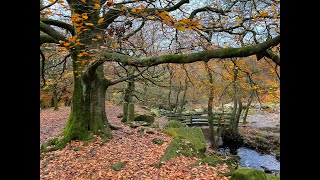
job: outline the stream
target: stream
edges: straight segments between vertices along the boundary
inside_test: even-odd
[[[280,173],[280,163],[276,158],[275,156],[267,154],[262,154],[253,149],[248,148],[244,147],[240,147],[238,148],[237,149],[237,154],[240,158],[240,163],[238,164],[244,168],[255,168],[263,171],[267,173],[271,173],[278,174]],[[206,144],[210,144],[208,129],[208,127],[201,127],[202,130],[206,139]],[[227,148],[220,148],[220,152],[226,155],[230,154],[229,149]],[[223,142],[221,141],[223,140],[219,139],[219,146],[221,146]]]
[[[240,156],[240,166],[244,167],[245,168],[255,168],[264,171],[268,170],[274,172],[275,174],[279,174],[280,172],[280,163],[276,158],[275,156],[270,155],[266,154],[262,155],[255,150],[243,147],[240,147],[237,151],[237,155]]]

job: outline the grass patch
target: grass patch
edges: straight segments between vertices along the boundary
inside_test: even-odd
[[[120,171],[123,166],[125,166],[126,162],[119,162],[117,163],[116,163],[110,166],[110,168],[116,171]]]
[[[151,141],[156,144],[161,145],[164,143],[164,140],[159,138],[155,138]]]

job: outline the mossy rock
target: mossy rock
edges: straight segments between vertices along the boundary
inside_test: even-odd
[[[118,162],[120,163],[116,163],[110,166],[110,168],[116,171],[120,171],[122,167],[127,163],[125,162]]]
[[[206,149],[205,138],[201,129],[202,128],[179,127],[181,128],[169,128],[164,130],[164,133],[174,137],[180,137],[189,141],[195,146],[196,150],[200,151],[201,153],[205,153]]]
[[[202,159],[198,162],[190,166],[196,166],[208,164],[209,166],[213,166],[214,167],[220,164],[220,165],[225,164],[229,167],[228,168],[230,171],[231,172],[226,175],[231,175],[232,172],[235,171],[239,164],[240,158],[239,156],[235,155],[230,156],[225,159],[223,159],[220,157],[216,155],[212,155],[208,157],[206,157]]]
[[[266,174],[267,178],[267,180],[280,180],[280,176],[275,176],[270,174]]]
[[[156,144],[161,145],[164,143],[164,140],[159,138],[155,138],[151,141]]]
[[[149,126],[152,125],[148,122],[142,121],[136,121],[133,123],[136,123],[140,126]]]
[[[170,122],[169,120],[165,126],[165,128],[175,128],[186,127],[188,126],[178,121],[174,120],[170,120]]]
[[[257,169],[252,169],[254,168],[248,169],[244,169],[240,168],[242,169],[237,169],[237,170],[233,172],[231,177],[230,180],[269,180],[264,172]]]
[[[178,157],[182,155],[188,157],[198,157],[202,158],[204,157],[204,153],[200,152],[195,146],[195,145],[186,139],[185,139],[181,137],[175,137],[171,142],[161,159],[161,162],[165,162],[172,158],[174,158]]]
[[[135,117],[134,121],[142,121],[150,123],[150,124],[154,122],[155,121],[155,117],[150,115],[144,115],[146,114],[142,115],[139,115]]]
[[[140,126],[150,126],[150,123],[142,121],[128,121],[124,123],[128,125],[132,128],[136,128]]]

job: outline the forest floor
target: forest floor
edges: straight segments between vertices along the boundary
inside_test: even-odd
[[[153,128],[148,128],[155,134],[139,133],[139,128],[133,129],[128,126],[123,124],[117,116],[122,110],[122,106],[107,105],[106,110],[109,123],[122,128],[121,129],[112,131],[113,137],[110,141],[104,143],[98,136],[96,142],[90,142],[86,143],[79,141],[73,141],[62,150],[46,153],[41,153],[40,168],[40,179],[209,179],[222,180],[229,179],[221,174],[229,171],[226,165],[221,165],[214,167],[206,165],[192,167],[188,167],[200,159],[182,157],[174,158],[163,164],[160,168],[156,167],[165,151],[172,139],[171,137],[158,131]],[[70,112],[70,107],[60,107],[59,111],[55,111],[51,108],[49,109],[41,110],[40,115],[41,124],[40,127],[40,143],[43,143],[59,134],[64,128]],[[127,162],[120,171],[115,171],[109,167],[117,162]],[[161,138],[165,142],[161,145],[155,144],[151,141],[155,138]]]

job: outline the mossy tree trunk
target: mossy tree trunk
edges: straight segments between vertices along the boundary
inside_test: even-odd
[[[129,103],[128,106],[128,114],[127,121],[130,121],[128,122],[133,121],[134,121],[135,117],[134,116],[134,104],[133,103]]]
[[[233,97],[233,107],[231,116],[230,121],[229,129],[230,129],[232,134],[238,134],[237,128],[238,126],[237,120],[237,116],[239,111],[237,111],[238,107],[238,98],[237,85],[237,81],[238,69],[235,67],[233,71],[234,72],[233,77],[234,75],[232,84],[234,92]]]
[[[246,119],[248,114],[249,108],[250,110],[251,103],[253,99],[254,92],[253,90],[250,96],[247,104],[244,110],[243,121],[244,125],[245,124],[247,123]]]
[[[170,76],[169,79],[169,86],[168,101],[168,110],[172,111],[173,110],[171,102],[172,85],[172,80],[174,75],[172,70],[169,65],[168,67],[167,65],[167,67],[169,71]]]
[[[215,149],[218,147],[218,143],[216,141],[216,136],[213,125],[214,118],[213,111],[213,104],[214,94],[213,77],[210,71],[210,69],[207,62],[205,62],[205,67],[209,82],[210,82],[209,88],[208,99],[208,117],[209,131],[209,135],[211,146],[211,147]]]
[[[177,95],[176,96],[176,100],[174,106],[175,104],[173,112],[175,114],[176,113],[179,106],[179,96],[181,92],[182,89],[181,82],[180,80],[180,85],[178,89]]]
[[[129,103],[125,101],[124,100],[123,107],[123,116],[121,121],[124,122],[128,121],[127,120],[128,114],[128,105]]]
[[[240,121],[241,113],[243,108],[242,103],[242,102],[238,97],[237,101],[238,105],[237,112],[235,118],[234,132],[238,133],[239,119]]]
[[[74,84],[74,89],[72,105],[72,110],[68,121],[65,129],[63,132],[65,142],[75,139],[86,139],[91,134],[95,134],[99,135],[104,138],[111,138],[110,126],[107,120],[105,109],[105,95],[108,85],[104,78],[103,73],[103,67],[101,66],[97,68],[97,69],[94,75],[90,78],[86,77],[81,78],[77,78],[77,73],[75,73]]]
[[[186,76],[185,81],[184,91],[181,102],[180,103],[180,109],[178,113],[182,113],[183,112],[183,108],[186,104],[186,95],[188,88],[188,80]]]
[[[122,122],[124,122],[129,121],[129,113],[130,109],[129,104],[133,103],[133,95],[135,87],[134,80],[135,79],[131,79],[127,81],[127,86],[125,90],[124,98],[123,109],[123,117]],[[128,74],[126,75],[130,76],[134,74],[135,70],[133,66],[129,66],[128,70]],[[131,117],[130,117],[131,120],[133,118]]]
[[[55,111],[59,110],[58,109],[58,95],[55,85],[53,88],[53,106]]]

